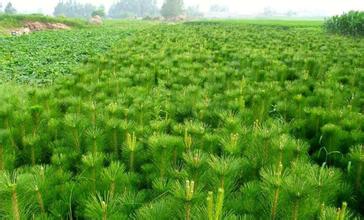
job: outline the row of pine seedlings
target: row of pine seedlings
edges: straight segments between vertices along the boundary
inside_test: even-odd
[[[297,82],[306,82],[304,86],[286,78],[292,73],[279,64],[265,62],[267,54],[253,54],[250,61],[238,62],[239,57],[228,57],[236,61],[234,69],[223,61],[230,54],[238,54],[243,46],[228,40],[233,46],[223,49],[226,39],[220,39],[221,31],[238,40],[238,34],[255,27],[223,27],[211,25],[204,27],[188,25],[184,27],[162,27],[121,42],[121,46],[75,73],[46,88],[25,89],[21,94],[1,94],[0,111],[0,217],[6,219],[203,219],[213,220],[226,219],[348,219],[357,215],[363,207],[364,149],[361,144],[363,115],[355,111],[356,105],[341,108],[341,103],[334,103],[337,82],[330,81],[318,82],[316,76],[310,73],[295,76]],[[257,66],[274,66],[281,75],[274,80],[253,74],[244,76],[231,70],[244,66],[252,73]],[[305,69],[317,68],[318,61],[311,59],[299,64]],[[222,66],[213,65],[213,59],[221,60]],[[191,34],[181,42],[179,36],[187,33]],[[271,49],[280,49],[274,42],[270,42]],[[207,33],[214,41],[203,40]],[[321,89],[309,90],[319,83]],[[182,58],[173,58],[175,54],[184,54]],[[142,56],[140,50],[147,50]]]

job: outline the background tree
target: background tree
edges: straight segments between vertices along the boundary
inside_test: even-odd
[[[156,0],[138,0],[139,4],[139,17],[152,16],[154,16],[158,14],[159,9],[158,9]]]
[[[89,4],[81,4],[76,1],[74,1],[70,0],[70,1],[63,2],[65,1],[60,1],[55,8],[53,14],[56,16],[62,16],[80,18],[89,18],[96,9],[95,5]]]
[[[270,17],[275,15],[276,13],[271,7],[268,7],[264,8],[264,10],[263,15],[267,17]]]
[[[229,12],[229,8],[227,6],[214,4],[213,6],[212,4],[209,10],[210,12],[215,13],[225,13]]]
[[[5,9],[5,13],[8,14],[16,14],[17,11],[16,10],[13,6],[11,2],[10,2],[6,5]]]
[[[92,17],[96,16],[105,17],[106,13],[105,11],[105,7],[104,6],[100,6],[100,7],[92,12]]]
[[[168,18],[175,17],[181,15],[182,15],[183,11],[183,0],[165,0],[165,1],[161,9],[161,13],[163,17]]]
[[[186,11],[186,15],[189,17],[203,17],[203,13],[200,10],[199,5],[194,5],[196,6],[191,6],[187,7]]]
[[[114,4],[110,7],[109,13],[109,17],[114,18],[140,17],[153,16],[158,15],[158,11],[157,4],[156,0],[120,0]]]

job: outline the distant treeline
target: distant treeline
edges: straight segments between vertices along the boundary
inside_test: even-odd
[[[189,6],[185,10],[183,0],[165,0],[163,5],[160,9],[157,4],[157,0],[119,0],[114,3],[106,13],[105,8],[106,7],[102,6],[97,7],[89,3],[85,4],[81,4],[76,0],[61,0],[55,8],[54,13],[55,16],[61,16],[81,18],[88,18],[93,16],[98,15],[102,17],[106,16],[112,18],[119,18],[142,17],[153,17],[161,15],[165,17],[175,17],[181,15],[186,15],[190,17],[198,17],[202,16],[198,6]]]
[[[96,6],[93,5],[88,3],[84,4],[78,3],[79,2],[72,0],[68,0],[70,1],[60,1],[55,8],[53,14],[56,16],[62,16],[80,18],[86,18],[91,17],[93,12],[97,10]]]

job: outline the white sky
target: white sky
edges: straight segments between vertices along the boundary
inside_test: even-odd
[[[261,13],[267,6],[277,11],[282,12],[290,10],[318,14],[329,15],[340,14],[345,11],[354,10],[364,10],[364,0],[252,0],[188,0],[184,0],[186,5],[200,5],[200,7],[203,11],[207,11],[210,5],[214,4],[227,5],[232,13],[245,14],[250,14]],[[53,9],[59,0],[11,0],[16,9],[21,12],[41,12],[52,15]],[[103,4],[108,8],[115,0],[79,0],[77,1],[85,3],[88,2],[97,5]],[[9,0],[0,0],[4,7]],[[162,4],[163,0],[158,0],[159,4]]]

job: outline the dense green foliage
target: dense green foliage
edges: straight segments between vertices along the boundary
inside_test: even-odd
[[[57,80],[51,87],[35,89],[9,90],[6,86],[0,93],[0,200],[0,218],[25,219],[210,219],[346,219],[358,217],[364,212],[364,148],[364,96],[364,41],[324,35],[319,29],[272,26],[261,26],[232,23],[203,22],[174,25],[161,25],[126,34],[107,54],[96,56],[72,75]]]
[[[82,29],[69,31],[57,31],[39,32],[24,36],[18,37],[12,37],[0,38],[0,81],[5,81],[14,80],[22,83],[43,84],[52,82],[56,77],[70,74],[72,69],[76,66],[87,61],[88,59],[96,54],[101,53],[109,49],[112,44],[122,37],[129,34],[132,28],[128,27],[128,30],[106,26],[101,28]]]
[[[364,12],[360,11],[351,11],[349,12],[339,16],[334,16],[331,18],[325,21],[325,23],[324,28],[328,31],[334,33],[346,35],[359,36],[364,36]]]

